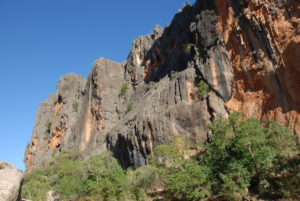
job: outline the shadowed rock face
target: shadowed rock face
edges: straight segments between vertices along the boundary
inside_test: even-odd
[[[81,150],[86,157],[108,150],[113,152],[124,168],[141,166],[147,163],[146,156],[152,152],[155,146],[166,142],[174,135],[184,135],[193,140],[207,140],[207,126],[214,118],[225,117],[233,111],[240,111],[247,117],[253,116],[263,119],[273,119],[291,128],[295,134],[300,135],[300,98],[299,94],[300,86],[299,52],[300,46],[299,34],[300,12],[299,1],[291,0],[264,1],[256,0],[199,0],[192,6],[186,5],[174,18],[171,24],[164,29],[156,25],[153,34],[140,37],[135,39],[127,61],[123,63],[117,63],[103,58],[96,61],[94,67],[86,80],[75,74],[65,75],[59,82],[56,94],[50,96],[39,108],[31,141],[25,154],[25,158],[27,171],[42,167],[49,162],[49,158],[63,150]],[[206,81],[210,90],[204,96],[200,94],[198,87],[200,80]],[[128,83],[129,88],[121,93],[123,83]]]
[[[21,201],[21,196],[20,191],[23,178],[23,175],[21,171],[17,170],[11,165],[4,162],[0,161],[0,200],[3,201]]]

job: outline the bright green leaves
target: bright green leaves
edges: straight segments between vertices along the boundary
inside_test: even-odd
[[[299,147],[295,138],[287,128],[281,126],[274,122],[268,122],[264,124],[256,118],[242,119],[242,115],[238,113],[234,113],[227,119],[216,119],[209,127],[209,139],[204,147],[204,151],[191,157],[184,157],[184,153],[192,147],[186,146],[178,146],[179,141],[173,140],[169,144],[158,146],[154,152],[155,165],[164,170],[165,188],[169,197],[174,199],[183,200],[202,200],[211,199],[213,194],[214,199],[229,200],[241,200],[250,194],[249,192],[263,196],[291,196],[296,195],[297,189],[299,190],[299,182],[293,178],[299,178],[300,174],[299,161]],[[298,187],[286,187],[288,183],[293,186],[298,186]]]
[[[32,171],[31,173],[27,173],[24,178],[24,184],[26,184],[22,186],[22,197],[25,198],[36,201],[42,201],[46,200],[46,194],[47,192],[50,188],[50,182],[48,177],[46,177],[42,171],[37,169],[37,170]]]
[[[198,88],[201,98],[202,98],[206,97],[209,91],[209,86],[204,80],[200,80],[199,85],[198,83]]]
[[[149,165],[132,170],[123,170],[119,165],[116,159],[109,153],[104,153],[94,156],[83,162],[79,152],[69,153],[63,152],[52,160],[47,168],[26,174],[22,193],[24,198],[36,201],[44,200],[47,190],[53,190],[64,200],[92,201],[99,200],[103,201],[128,200],[142,201],[149,200],[149,196],[161,197],[166,200],[202,201],[211,200],[239,201],[248,198],[252,195],[270,198],[274,196],[279,197],[296,197],[300,192],[300,148],[295,137],[285,128],[272,121],[264,123],[254,118],[243,119],[241,114],[234,113],[227,119],[220,119],[214,120],[208,129],[209,139],[205,144],[198,142],[193,143],[182,137],[176,136],[171,139],[170,143],[157,146],[149,159]]]
[[[187,162],[185,166],[180,170],[178,170],[171,174],[167,175],[166,189],[169,195],[181,200],[207,200],[210,195],[210,184],[209,180],[210,174],[210,169],[204,166],[201,166],[194,161],[192,162]]]
[[[242,119],[240,113],[235,113],[230,116],[228,120],[219,119],[214,121],[209,128],[212,132],[210,142],[206,144],[205,152],[199,156],[203,162],[211,168],[213,176],[217,184],[215,189],[217,189],[215,193],[220,193],[225,200],[232,196],[236,199],[239,195],[244,196],[248,190],[270,195],[279,191],[277,187],[280,182],[277,175],[284,175],[287,169],[281,167],[283,163],[287,163],[289,159],[297,157],[296,144],[296,138],[290,133],[288,129],[281,126],[274,122],[268,122],[265,127],[259,120],[254,118]]]
[[[100,194],[107,200],[118,200],[122,194],[122,192],[126,191],[129,187],[129,183],[123,169],[121,168],[116,159],[112,157],[110,153],[105,153],[100,155],[92,156],[85,164],[86,173],[89,190],[88,194],[92,195],[96,192]]]

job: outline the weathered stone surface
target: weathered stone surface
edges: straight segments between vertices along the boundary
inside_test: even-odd
[[[127,61],[121,64],[105,59],[98,59],[88,78],[85,80],[74,74],[67,75],[60,80],[56,94],[49,97],[39,108],[31,141],[25,155],[27,171],[46,165],[50,157],[64,150],[81,150],[86,157],[108,150],[113,152],[124,168],[141,166],[147,163],[146,156],[152,152],[155,146],[166,142],[174,135],[184,135],[193,140],[207,138],[207,126],[214,118],[227,117],[230,112],[237,111],[241,112],[247,117],[253,116],[262,119],[273,119],[291,128],[295,134],[300,135],[300,95],[299,43],[300,1],[292,0],[263,1],[259,0],[199,0],[192,6],[187,5],[175,15],[171,24],[163,29],[156,25],[152,34],[135,39]],[[198,85],[201,79],[209,85],[209,92],[203,96],[199,93]],[[128,83],[128,89],[121,95],[121,88],[124,83]],[[73,109],[74,102],[78,103],[77,111]],[[47,128],[47,120],[51,123],[50,129]]]
[[[72,129],[71,128],[75,126],[77,121],[80,117],[80,112],[83,106],[83,97],[85,82],[85,80],[78,75],[72,73],[66,75],[61,78],[57,86],[57,90],[56,94],[51,94],[47,100],[41,104],[38,111],[37,111],[35,123],[31,140],[26,150],[25,157],[25,163],[28,171],[36,168],[40,168],[47,164],[54,152],[61,150],[64,144],[71,145],[67,148],[75,148],[73,141],[69,139],[72,137]]]
[[[233,111],[240,111],[247,117],[253,116],[262,119],[273,119],[288,127],[298,135],[300,135],[300,129],[299,78],[299,42],[300,14],[300,2],[295,0],[275,1],[267,0],[263,1],[251,0],[228,0],[226,1],[215,1],[217,6],[217,12],[222,13],[218,24],[220,32],[225,40],[226,47],[229,51],[230,60],[232,64],[234,75],[233,95],[227,103],[227,107]]]
[[[0,167],[1,165],[0,172],[0,200],[3,201],[21,201],[21,188],[23,177],[23,173],[20,171],[16,169],[11,165],[7,163],[0,161]]]

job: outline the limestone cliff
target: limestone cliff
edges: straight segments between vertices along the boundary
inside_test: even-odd
[[[300,135],[300,29],[300,2],[295,0],[199,0],[192,6],[187,4],[175,16],[171,24],[164,29],[156,25],[152,34],[135,39],[127,61],[123,63],[118,63],[102,58],[96,61],[94,67],[86,80],[75,74],[64,75],[59,81],[56,94],[51,95],[39,108],[32,137],[25,154],[25,160],[27,171],[44,166],[52,156],[63,150],[81,150],[86,157],[108,150],[112,151],[124,168],[141,166],[147,163],[146,155],[151,154],[154,147],[168,141],[171,136],[181,134],[193,140],[207,138],[207,126],[213,119],[226,116],[233,111],[242,112],[246,117],[253,116],[263,119],[273,119],[286,126],[290,127],[295,134]],[[199,92],[198,83],[207,83],[209,89],[207,93]]]

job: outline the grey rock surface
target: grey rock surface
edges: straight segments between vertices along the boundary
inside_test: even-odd
[[[95,62],[94,67],[86,80],[75,74],[69,74],[60,79],[56,94],[50,96],[40,107],[38,111],[32,138],[25,154],[27,171],[45,166],[51,157],[63,150],[81,150],[86,157],[108,150],[112,151],[124,168],[141,166],[147,164],[147,155],[151,154],[155,146],[169,141],[173,135],[184,135],[193,140],[200,139],[204,141],[207,137],[207,126],[213,118],[228,115],[223,102],[231,97],[231,68],[226,49],[217,33],[213,24],[216,19],[215,13],[197,4],[193,7],[186,6],[181,13],[176,14],[171,24],[164,29],[156,25],[152,34],[140,37],[134,40],[127,61],[121,64],[101,58]],[[205,80],[212,90],[206,97],[200,97],[197,85],[201,79]],[[202,19],[194,20],[197,12],[210,23],[210,32],[203,32],[204,25]],[[121,94],[121,87],[125,82],[129,86],[125,93]],[[74,112],[73,103],[77,103],[78,108]]]
[[[57,87],[57,91],[41,104],[36,116],[36,120],[31,140],[25,153],[26,171],[45,166],[51,157],[65,150],[80,150],[85,158],[106,151],[112,151],[124,168],[141,166],[147,164],[147,155],[151,154],[155,146],[168,142],[173,135],[183,135],[192,140],[207,140],[207,126],[214,119],[228,116],[231,111],[240,111],[249,116],[253,114],[259,118],[282,119],[282,125],[295,124],[295,129],[300,131],[299,122],[299,103],[286,104],[281,102],[283,86],[279,83],[278,73],[268,74],[266,69],[280,63],[274,46],[271,41],[267,28],[250,13],[246,0],[233,0],[228,3],[209,0],[197,0],[193,6],[187,4],[174,17],[170,25],[165,27],[155,26],[152,34],[140,37],[134,40],[126,62],[118,63],[102,58],[96,61],[87,79],[83,79],[79,75],[69,74],[61,78]],[[208,88],[206,93],[200,92],[198,86],[200,82],[207,84]],[[258,6],[257,11],[264,5],[261,0],[254,0],[252,6]],[[285,4],[283,0],[278,0],[267,5]],[[267,88],[274,85],[278,90]],[[288,66],[284,66],[284,71],[289,70]],[[298,112],[288,114],[289,110]],[[268,106],[273,100],[274,106]],[[267,97],[275,97],[271,101]],[[294,120],[290,121],[290,114]]]
[[[0,172],[0,201],[21,201],[21,193],[20,195],[23,177],[23,173],[20,171],[16,169],[11,165],[7,163],[0,161],[0,167],[1,165]]]

